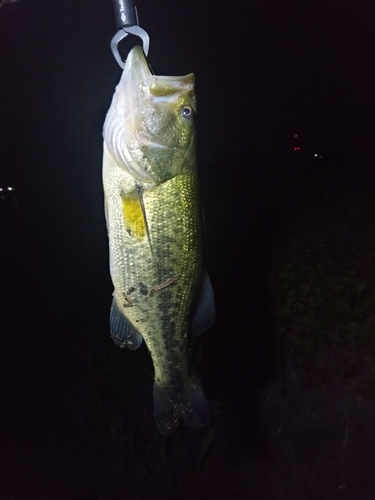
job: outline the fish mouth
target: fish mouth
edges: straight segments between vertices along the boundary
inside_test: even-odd
[[[194,89],[195,77],[193,73],[183,76],[165,76],[152,74],[150,68],[143,51],[140,46],[135,46],[129,53],[124,70],[124,89],[127,95],[127,101],[130,102],[135,99],[139,99],[141,93],[149,98],[153,103],[158,104],[164,103],[166,106],[176,100],[176,95],[184,91]],[[132,107],[135,109],[139,103],[134,102]]]
[[[141,182],[154,185],[155,181],[145,166],[141,164],[142,156],[136,153],[139,148],[139,135],[137,132],[137,127],[136,116],[140,105],[138,96],[141,86],[148,86],[152,75],[141,47],[137,46],[130,51],[119,83],[116,88],[111,105],[105,119],[103,130],[103,135],[104,143],[113,159],[118,165],[135,179]]]
[[[139,46],[135,46],[129,53],[126,62],[123,74],[121,80],[124,84],[124,88],[129,92],[133,92],[138,90],[136,85],[144,85],[148,86],[151,82],[153,77],[147,61],[142,48]]]
[[[162,109],[166,110],[174,107],[178,97],[183,92],[194,90],[195,77],[193,73],[183,76],[157,76],[152,73],[141,46],[135,46],[131,51],[126,62],[125,71],[128,70],[129,76],[126,82],[126,99],[129,104],[132,111],[128,114],[129,122],[129,129],[133,129],[134,134],[136,134],[141,149],[145,148],[167,149],[172,147],[177,150],[178,146],[162,139],[155,134],[150,128],[145,129],[134,120],[134,116],[138,113],[142,106],[142,102],[148,101],[152,105],[154,109]]]
[[[181,93],[194,90],[194,74],[189,74],[185,76],[155,76],[151,71],[141,46],[135,46],[128,55],[124,69],[105,120],[103,131],[104,141],[110,154],[117,164],[138,181],[151,185],[159,184],[162,177],[147,156],[148,150],[177,149],[175,144],[168,144],[170,140],[166,141],[157,136],[157,130],[151,130],[148,124],[153,122],[150,116],[153,109],[166,109],[173,106]],[[150,114],[145,118],[147,112]]]
[[[128,72],[134,78],[133,83],[148,86],[150,94],[158,100],[163,100],[167,101],[173,98],[173,94],[179,91],[193,89],[195,78],[193,73],[183,76],[173,76],[153,75],[145,56],[143,50],[140,46],[135,46],[130,52],[126,61],[124,72]]]

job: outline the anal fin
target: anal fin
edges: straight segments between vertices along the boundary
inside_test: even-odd
[[[115,298],[113,298],[110,314],[110,326],[111,336],[114,342],[122,348],[127,348],[132,350],[136,350],[141,344],[143,339],[141,334],[139,332],[130,322],[123,314],[118,307],[116,303]]]

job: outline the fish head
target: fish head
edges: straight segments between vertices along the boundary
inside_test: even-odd
[[[136,46],[129,53],[122,76],[106,118],[103,131],[104,141],[113,159],[124,169],[138,181],[154,185],[159,184],[175,176],[186,172],[195,165],[195,136],[194,117],[196,110],[196,103],[194,87],[194,73],[182,77],[156,76],[151,73],[141,47]]]

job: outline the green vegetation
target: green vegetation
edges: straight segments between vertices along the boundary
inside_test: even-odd
[[[293,347],[308,351],[322,345],[333,344],[350,339],[365,340],[373,334],[373,326],[370,320],[371,315],[375,308],[375,293],[359,275],[355,269],[333,255],[326,238],[318,237],[300,236],[288,247],[277,251],[274,271],[271,286],[274,326],[277,337]]]
[[[60,432],[61,427],[55,421],[51,422],[49,451],[43,480],[46,498],[51,494],[50,487],[55,491],[57,483],[61,482],[60,494],[66,499],[74,487],[78,498],[103,498],[108,499],[146,500],[157,498],[190,498],[194,493],[196,484],[205,468],[215,437],[213,428],[193,429],[180,425],[170,437],[161,436],[156,430],[152,414],[153,369],[150,357],[144,344],[135,352],[121,349],[107,342],[100,352],[87,352],[85,358],[80,360],[80,375],[78,379],[74,368],[63,373],[59,390],[61,409],[61,420],[64,424],[65,433]]]

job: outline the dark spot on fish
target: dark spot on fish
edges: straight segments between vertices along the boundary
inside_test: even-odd
[[[177,388],[182,388],[180,389],[182,392],[183,388],[183,377],[181,371],[176,367],[172,367],[170,370],[170,374],[171,378],[173,381],[173,385],[177,386]]]
[[[171,348],[175,348],[180,346],[180,342],[174,339],[171,339],[169,343],[169,344]]]
[[[147,295],[148,292],[148,288],[147,287],[144,283],[140,282],[139,284],[140,288],[140,293],[143,295]]]
[[[127,295],[129,295],[136,290],[135,289],[134,287],[130,287],[128,291],[127,290]]]
[[[132,235],[132,232],[130,228],[126,228],[127,231],[130,236]]]

